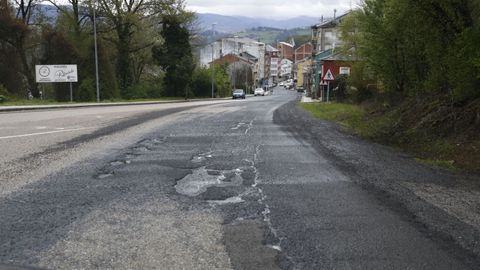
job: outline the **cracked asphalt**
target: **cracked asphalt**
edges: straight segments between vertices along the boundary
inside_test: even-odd
[[[0,268],[31,267],[46,269],[475,269],[478,261],[470,246],[479,233],[474,226],[454,218],[450,212],[434,206],[435,197],[429,201],[418,199],[411,190],[421,184],[447,185],[453,176],[414,164],[411,159],[388,148],[362,141],[342,132],[335,125],[312,119],[296,107],[297,93],[277,88],[273,96],[249,98],[241,100],[183,105],[150,105],[138,111],[131,107],[126,112],[119,108],[104,109],[101,127],[65,135],[38,135],[41,147],[29,149],[24,137],[0,140],[0,145],[9,150],[16,145],[24,145],[23,152],[1,160],[0,197]],[[452,240],[445,236],[456,234],[460,236],[471,233],[470,242]],[[71,109],[70,114],[79,113],[89,117],[84,109]],[[90,122],[86,117],[75,122],[80,125]],[[52,111],[39,113],[45,120]],[[123,116],[110,118],[104,114]],[[99,120],[97,110],[92,116]]]

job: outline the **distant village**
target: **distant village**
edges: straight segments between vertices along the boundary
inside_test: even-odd
[[[289,87],[305,91],[308,96],[318,99],[324,99],[326,87],[339,76],[348,76],[351,71],[351,64],[354,60],[335,49],[342,46],[342,40],[338,27],[348,13],[339,16],[335,16],[331,19],[322,21],[318,24],[311,26],[311,40],[303,44],[296,44],[293,38],[287,41],[279,42],[274,46],[248,38],[237,36],[219,39],[201,48],[199,61],[201,66],[208,67],[212,65],[228,65],[232,82],[234,88],[243,87],[248,91],[257,87],[268,88],[278,84],[284,85],[285,80],[296,82]]]

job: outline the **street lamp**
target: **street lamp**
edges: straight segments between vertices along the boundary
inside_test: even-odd
[[[94,1],[93,14],[93,18],[94,38],[94,44],[95,62],[96,82],[96,94],[97,102],[100,102],[99,80],[98,63],[98,53],[97,44],[96,17],[96,8],[95,3]]]
[[[234,79],[233,86],[234,86],[233,89],[236,89],[236,66],[237,58],[236,60],[237,54],[237,44],[236,40],[238,36],[234,36],[234,61],[233,65],[234,63],[233,74],[233,81]]]
[[[212,23],[212,60],[211,64],[212,74],[211,82],[212,100],[214,97],[214,71],[215,67],[214,62],[214,49],[215,41],[214,28],[216,24],[217,23]]]

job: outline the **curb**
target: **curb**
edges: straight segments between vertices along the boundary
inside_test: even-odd
[[[88,103],[72,104],[50,105],[37,105],[15,106],[0,106],[0,113],[4,112],[27,111],[37,110],[60,109],[72,109],[77,108],[100,107],[127,106],[142,105],[168,104],[175,103],[183,103],[203,101],[210,101],[227,100],[231,99],[229,96],[228,98],[202,99],[175,100],[163,101],[156,101],[134,102],[129,102],[107,103]]]

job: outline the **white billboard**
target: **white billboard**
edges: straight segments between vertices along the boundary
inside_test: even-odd
[[[66,82],[78,82],[77,65],[35,65],[36,75],[36,83],[45,83]]]

